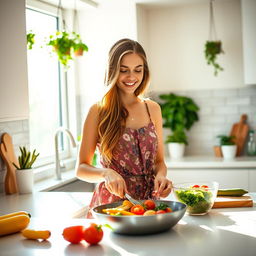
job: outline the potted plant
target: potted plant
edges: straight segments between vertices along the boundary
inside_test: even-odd
[[[187,137],[184,131],[182,130],[180,131],[174,131],[171,136],[170,134],[167,138],[166,142],[168,146],[168,150],[171,157],[177,159],[182,158],[184,155],[185,149],[185,145],[188,145],[187,138]]]
[[[83,43],[79,34],[75,33],[74,34],[75,38],[74,39],[74,45],[73,47],[74,51],[74,55],[77,56],[82,56],[84,51],[88,51],[88,49],[87,45]]]
[[[224,159],[234,159],[236,155],[237,147],[234,140],[235,138],[235,136],[218,135],[220,136],[216,136],[220,139],[220,143],[222,154]]]
[[[74,44],[74,41],[72,36],[68,33],[64,31],[64,32],[57,31],[55,35],[50,35],[50,39],[48,43],[46,44],[53,47],[53,51],[56,53],[61,64],[63,64],[66,68],[68,65],[69,60],[73,60],[72,59],[71,51]]]
[[[32,166],[39,155],[39,152],[37,155],[35,149],[32,154],[24,147],[19,147],[20,149],[21,154],[18,158],[19,166],[17,166],[14,162],[13,165],[17,168],[16,173],[16,177],[18,189],[20,194],[27,193],[31,193],[33,188],[33,171]]]
[[[83,51],[88,51],[88,48],[82,41],[79,34],[75,33],[76,32],[69,33],[65,31],[62,32],[58,31],[54,35],[50,35],[50,39],[48,43],[46,44],[53,47],[53,50],[57,55],[60,62],[63,66],[67,68],[68,66],[69,61],[73,59],[73,52],[76,52],[76,56],[81,55],[82,55]]]
[[[164,103],[160,103],[162,114],[164,121],[163,127],[171,129],[172,135],[167,137],[165,143],[169,144],[170,143],[177,143],[182,144],[184,148],[188,143],[185,131],[190,129],[195,122],[199,120],[198,114],[199,108],[192,99],[184,96],[181,96],[172,93],[168,94],[164,94],[158,95],[163,102]],[[172,144],[168,146],[169,152],[172,158],[176,154],[171,152]],[[177,146],[174,147],[177,148]],[[183,152],[184,155],[184,149]]]
[[[32,49],[35,42],[35,41],[34,37],[35,39],[35,34],[31,32],[30,31],[27,35],[27,46],[30,51]]]
[[[223,71],[224,69],[217,63],[216,62],[217,55],[224,53],[222,49],[222,45],[221,41],[206,41],[205,45],[205,49],[204,51],[206,60],[208,65],[212,65],[214,68],[214,75],[216,76],[218,73],[218,71]]]

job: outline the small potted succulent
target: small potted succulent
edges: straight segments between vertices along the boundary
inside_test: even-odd
[[[220,139],[220,143],[222,154],[224,159],[234,159],[236,155],[237,149],[237,145],[236,145],[234,140],[235,138],[235,136],[218,135],[220,136],[216,136]]]
[[[35,149],[32,153],[29,151],[24,147],[19,147],[20,149],[21,154],[18,158],[19,166],[17,166],[14,162],[13,165],[17,168],[16,173],[16,177],[18,189],[20,194],[27,193],[31,193],[33,189],[33,175],[34,175],[32,166],[39,155],[39,153],[36,154],[36,150]]]
[[[212,65],[214,68],[214,75],[216,76],[218,73],[218,71],[223,71],[224,69],[217,63],[216,62],[217,55],[218,55],[225,52],[223,51],[222,46],[222,42],[220,41],[206,41],[205,45],[205,49],[204,51],[206,60],[208,65]]]
[[[171,129],[172,135],[168,136],[165,142],[168,146],[169,152],[171,158],[180,158],[184,155],[185,145],[188,145],[187,137],[185,131],[190,129],[195,122],[199,120],[198,113],[199,108],[194,101],[190,98],[183,96],[176,95],[172,93],[168,94],[164,94],[158,95],[162,101],[160,104],[164,121],[163,127]]]
[[[30,51],[32,49],[35,42],[35,34],[31,32],[30,32],[28,33],[27,34],[27,46]]]

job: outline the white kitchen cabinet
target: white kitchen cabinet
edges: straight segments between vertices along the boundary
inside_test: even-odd
[[[249,191],[256,191],[256,170],[250,170],[249,173]]]
[[[256,32],[255,27],[256,29],[256,1],[254,0],[242,0],[241,2],[242,18],[242,22],[243,44],[244,66],[244,76],[245,84],[256,84]]]
[[[249,179],[249,171],[246,169],[236,169],[238,170],[230,169],[168,169],[168,175],[167,173],[168,178],[172,180],[173,183],[191,182],[195,182],[202,181],[217,181],[220,188],[243,188],[249,190],[248,177]],[[255,190],[251,190],[256,192],[256,187]],[[256,171],[253,172],[256,174]]]
[[[0,1],[0,24],[6,24],[1,26],[1,41],[0,54],[1,58],[0,81],[0,122],[17,120],[28,119],[29,115],[28,83],[27,73],[26,38],[25,11],[25,0],[14,0],[10,1]]]

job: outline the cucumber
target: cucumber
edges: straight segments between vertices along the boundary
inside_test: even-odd
[[[231,189],[219,189],[217,195],[218,196],[242,196],[247,193],[249,192],[245,190],[240,188],[233,188]]]

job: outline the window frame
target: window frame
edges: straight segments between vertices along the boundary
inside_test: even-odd
[[[71,63],[68,71],[64,71],[59,62],[58,61],[59,79],[59,84],[60,102],[61,106],[59,109],[62,113],[60,116],[60,126],[70,129],[74,137],[75,141],[77,141],[76,127],[76,123],[75,98],[75,91],[68,88],[74,86],[74,75],[73,64]],[[28,9],[53,16],[57,18],[57,23],[57,29],[62,30],[62,12],[58,12],[58,7],[51,4],[46,3],[34,0],[26,0],[26,9]],[[59,150],[60,159],[66,159],[74,157],[74,149],[73,151],[69,142],[69,138],[62,133],[58,135],[59,142],[62,146],[62,150]],[[52,165],[55,161],[55,154],[47,157],[38,158],[34,165],[36,168],[41,167],[48,165]],[[54,147],[55,139],[55,133],[52,139],[52,147]],[[57,12],[59,15],[57,17]]]

